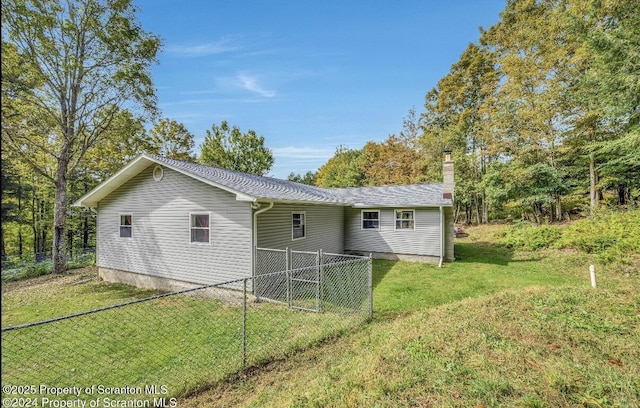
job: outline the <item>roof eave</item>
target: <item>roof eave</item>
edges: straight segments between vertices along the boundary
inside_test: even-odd
[[[199,176],[188,172],[164,162],[159,161],[143,153],[142,153],[119,171],[97,186],[74,203],[73,206],[95,208],[100,200],[104,199],[108,195],[123,185],[142,171],[154,163],[165,167],[183,174],[207,184],[236,195],[236,200],[246,202],[255,202],[257,198]]]
[[[433,203],[429,204],[405,203],[379,204],[353,203],[355,204],[351,204],[352,208],[360,209],[371,208],[407,208],[411,207],[420,208],[432,208],[447,207],[451,207],[454,205],[451,203]]]

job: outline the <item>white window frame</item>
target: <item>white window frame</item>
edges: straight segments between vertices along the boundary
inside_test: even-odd
[[[119,213],[118,223],[119,225],[119,237],[122,238],[132,238],[133,236],[133,214],[131,213]],[[122,233],[122,228],[129,228],[130,232],[130,236],[123,236]],[[128,225],[122,223],[122,217],[126,217],[127,216],[131,217],[130,218],[130,224]]]
[[[379,209],[364,209],[362,210],[361,211],[361,230],[380,230],[381,217],[381,213]],[[367,213],[376,213],[378,214],[377,221],[377,227],[369,228],[365,228],[365,220],[364,215],[365,211]],[[366,221],[374,221],[370,219]]]
[[[291,212],[291,237],[292,241],[301,240],[306,238],[307,234],[307,221],[306,212],[304,211],[293,211],[295,212]],[[294,232],[294,215],[302,215],[302,234],[304,234],[300,237],[295,237]]]
[[[196,245],[209,245],[211,242],[211,237],[212,233],[211,228],[212,221],[211,212],[204,212],[196,211],[189,213],[189,243]],[[203,229],[201,230],[208,229],[208,241],[204,242],[205,241],[194,241],[192,234],[194,228],[197,229]],[[194,227],[193,224],[194,216],[199,215],[208,215],[208,228],[200,227]]]
[[[415,231],[416,221],[416,213],[415,209],[395,209],[394,212],[394,229],[397,231]],[[398,228],[398,221],[400,221],[402,226],[402,222],[403,220],[402,218],[398,219],[398,214],[400,213],[401,214],[405,212],[410,212],[412,213],[412,217],[411,219],[412,223],[412,227],[410,228],[401,228],[403,227]]]

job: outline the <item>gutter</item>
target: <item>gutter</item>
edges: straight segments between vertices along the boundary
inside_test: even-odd
[[[443,206],[439,206],[440,214],[440,241],[441,251],[440,258],[438,266],[440,268],[442,267],[445,249],[444,248],[444,228],[443,230],[444,219]]]
[[[251,264],[252,275],[255,276],[255,260],[257,244],[257,216],[267,211],[271,210],[274,206],[274,201],[269,202],[269,206],[264,208],[260,209],[260,203],[255,203],[253,208],[257,210],[253,214],[253,229],[252,233],[253,237],[253,244],[251,261],[252,265]]]

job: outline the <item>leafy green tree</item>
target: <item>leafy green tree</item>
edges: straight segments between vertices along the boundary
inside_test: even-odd
[[[414,183],[420,179],[421,174],[421,170],[418,166],[419,158],[418,152],[409,144],[409,140],[391,135],[384,141],[380,143],[368,142],[363,148],[358,159],[358,165],[360,172],[363,176],[362,184],[371,186],[382,185],[401,185]]]
[[[575,0],[568,13],[571,31],[583,44],[582,52],[583,74],[571,89],[576,112],[573,136],[570,141],[574,154],[583,162],[589,162],[591,210],[593,214],[598,208],[599,188],[609,188],[617,191],[617,204],[626,204],[635,199],[631,191],[640,189],[640,100],[640,61],[637,51],[640,47],[640,3],[634,0],[592,2],[585,0]]]
[[[565,6],[561,0],[522,0],[508,2],[499,22],[483,34],[483,42],[494,54],[502,79],[496,93],[499,104],[494,106],[493,117],[500,132],[505,155],[519,162],[519,166],[531,166],[532,173],[541,162],[559,171],[560,150],[573,112],[567,95],[569,87],[580,71],[573,58],[581,44],[568,34],[568,24],[564,14]],[[555,218],[562,219],[562,195],[556,195],[547,204],[555,209]]]
[[[151,136],[150,145],[147,152],[154,154],[173,159],[187,161],[195,161],[193,150],[195,144],[194,137],[186,128],[183,124],[173,120],[163,118],[157,122],[150,131]]]
[[[359,165],[359,160],[362,154],[362,150],[353,150],[341,145],[336,150],[334,156],[318,169],[316,180],[316,185],[320,187],[358,187],[364,185],[364,176]]]
[[[237,126],[230,127],[226,121],[222,121],[220,125],[213,124],[211,130],[207,130],[204,141],[201,146],[201,155],[199,159],[200,163],[229,169],[251,174],[262,175],[266,174],[272,167],[274,160],[271,150],[264,146],[265,138],[257,135],[253,129],[244,134]]]
[[[2,21],[3,99],[9,99],[3,106],[3,141],[37,172],[55,186],[53,233],[53,273],[63,273],[66,269],[66,239],[67,185],[70,175],[89,149],[105,135],[120,107],[127,105],[142,107],[145,111],[154,111],[156,104],[155,91],[151,79],[150,70],[160,46],[159,38],[144,31],[136,19],[136,9],[129,0],[69,0],[62,3],[50,0],[8,0],[3,3]],[[36,151],[54,158],[54,167],[51,172],[37,159]],[[42,122],[41,126],[28,128],[34,118]],[[9,107],[11,118],[4,115],[5,107]],[[5,67],[10,70],[5,76]]]
[[[287,180],[303,184],[310,185],[315,185],[316,183],[317,172],[307,171],[304,175],[296,174],[292,172],[291,172],[287,178]]]
[[[496,143],[491,126],[493,113],[490,108],[498,81],[498,75],[493,54],[485,47],[475,44],[470,44],[446,76],[439,81],[436,87],[428,92],[426,96],[425,112],[421,118],[422,133],[417,143],[420,148],[421,161],[424,173],[424,179],[430,181],[442,180],[442,166],[443,150],[452,149],[456,168],[456,219],[461,210],[466,214],[466,222],[470,223],[474,215],[478,222],[487,222],[489,209],[480,182],[489,164],[499,153],[499,148]]]

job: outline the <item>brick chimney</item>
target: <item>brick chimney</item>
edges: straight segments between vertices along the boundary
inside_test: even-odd
[[[443,199],[453,199],[454,191],[454,164],[451,156],[452,150],[448,149],[444,151],[445,155],[443,166]]]

